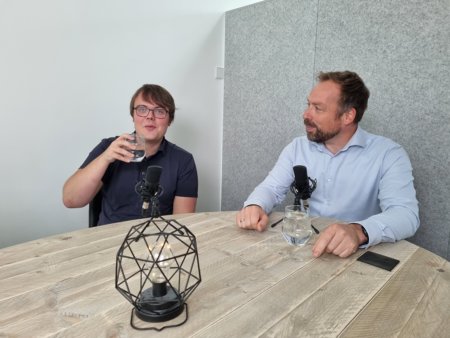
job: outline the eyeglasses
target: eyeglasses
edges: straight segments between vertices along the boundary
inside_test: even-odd
[[[137,115],[141,117],[147,117],[151,111],[154,117],[159,119],[163,119],[167,116],[168,112],[165,108],[158,107],[151,109],[143,105],[141,105],[134,107],[134,111],[135,110]]]

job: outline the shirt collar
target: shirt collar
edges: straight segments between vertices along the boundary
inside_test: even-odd
[[[164,136],[159,147],[158,152],[162,152],[164,154],[167,150],[168,145],[168,141],[167,141]]]
[[[353,146],[361,147],[362,148],[366,147],[366,146],[368,142],[368,137],[367,132],[365,132],[362,128],[358,126],[357,129],[354,134],[349,141],[340,151],[340,152],[345,151],[349,148]]]
[[[145,161],[149,160],[149,159],[153,158],[160,153],[163,155],[167,152],[167,150],[169,142],[163,136],[163,138],[158,149],[156,153],[150,156],[145,157],[144,160]]]

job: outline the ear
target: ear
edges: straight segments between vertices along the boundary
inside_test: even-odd
[[[349,125],[353,123],[354,123],[356,116],[356,111],[354,107],[352,107],[342,115],[342,121],[343,121],[345,125]]]

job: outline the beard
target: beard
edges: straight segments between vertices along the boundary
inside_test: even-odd
[[[333,130],[327,131],[325,131],[316,126],[314,123],[306,119],[304,119],[304,125],[307,126],[314,127],[315,131],[311,132],[307,132],[307,136],[308,140],[318,143],[324,143],[339,134],[340,130],[340,128],[339,127]]]

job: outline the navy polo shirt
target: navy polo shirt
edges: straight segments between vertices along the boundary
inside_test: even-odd
[[[162,167],[160,182],[163,191],[159,198],[160,210],[162,215],[173,214],[173,203],[175,196],[190,197],[198,197],[198,180],[196,166],[193,156],[188,152],[168,141],[164,138],[158,150],[154,155],[147,157],[141,162],[126,163],[121,161],[115,161],[109,165],[102,179],[103,184],[102,189],[103,200],[98,225],[142,218],[142,198],[135,190],[136,184],[145,178],[147,167],[151,165],[157,165]],[[83,168],[105,151],[117,137],[112,137],[103,140],[93,149],[80,168]]]

